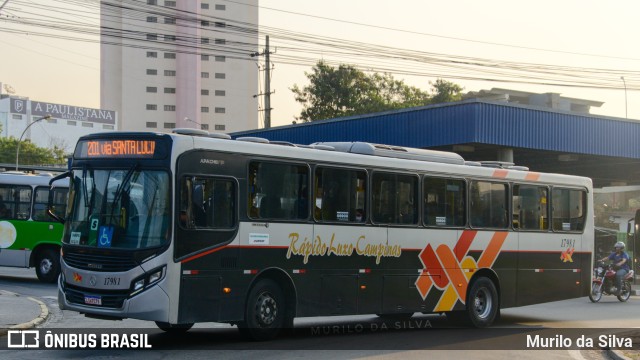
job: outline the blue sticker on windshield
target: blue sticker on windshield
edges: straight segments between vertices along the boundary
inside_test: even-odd
[[[112,242],[112,238],[114,230],[114,226],[100,226],[99,230],[98,243],[98,247],[111,247]]]

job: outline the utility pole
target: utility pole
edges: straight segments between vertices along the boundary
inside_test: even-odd
[[[265,96],[265,105],[264,112],[265,110],[264,128],[271,128],[271,114],[270,95],[274,93],[271,89],[270,85],[271,79],[270,73],[272,69],[271,68],[270,56],[271,52],[269,46],[269,35],[265,36],[266,40],[265,50],[261,53],[255,53],[251,54],[252,57],[257,56],[265,56],[265,67],[263,71],[265,71],[264,77],[265,85],[265,92],[260,94],[254,95],[254,98],[258,96]]]

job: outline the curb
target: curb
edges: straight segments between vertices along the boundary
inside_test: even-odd
[[[41,312],[39,316],[28,322],[23,323],[14,325],[6,329],[0,329],[0,336],[5,336],[9,330],[14,329],[22,330],[29,329],[33,328],[44,322],[49,316],[49,311],[45,303],[39,300],[32,297],[28,297],[26,298],[37,303],[40,307]],[[8,295],[12,295],[18,297],[22,296],[19,294],[7,291],[2,291]]]

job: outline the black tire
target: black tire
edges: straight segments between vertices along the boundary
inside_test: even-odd
[[[623,281],[622,288],[620,291],[620,295],[617,295],[618,300],[621,302],[625,302],[630,298],[631,292],[631,286],[629,281]]]
[[[35,256],[35,266],[36,274],[38,278],[41,282],[52,283],[56,282],[60,273],[60,257],[59,252],[52,248],[43,248],[45,249],[38,250]]]
[[[481,277],[471,284],[471,287],[468,291],[466,305],[467,305],[466,312],[470,325],[477,328],[484,328],[489,326],[494,322],[498,315],[499,311],[499,297],[494,283],[489,278]]]
[[[594,283],[593,282],[592,287],[589,296],[590,301],[596,303],[600,301],[602,297],[602,289],[601,285]]]
[[[162,330],[168,333],[178,334],[180,333],[184,333],[191,329],[194,324],[193,323],[179,324],[171,324],[166,322],[162,322],[156,321],[156,325]]]
[[[286,309],[285,308],[285,299],[281,289],[276,282],[270,279],[261,279],[251,289],[249,293],[245,309],[245,320],[237,324],[242,335],[251,340],[258,341],[265,341],[275,338],[280,332],[285,324]]]

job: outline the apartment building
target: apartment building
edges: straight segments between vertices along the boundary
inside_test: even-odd
[[[231,132],[258,128],[258,102],[254,95],[258,93],[258,68],[251,54],[258,52],[258,0],[245,0],[242,4],[217,0],[148,0],[136,2],[108,1],[101,2],[101,107],[117,110],[118,115],[118,128],[127,131],[170,131],[174,128],[198,128],[214,132]]]

